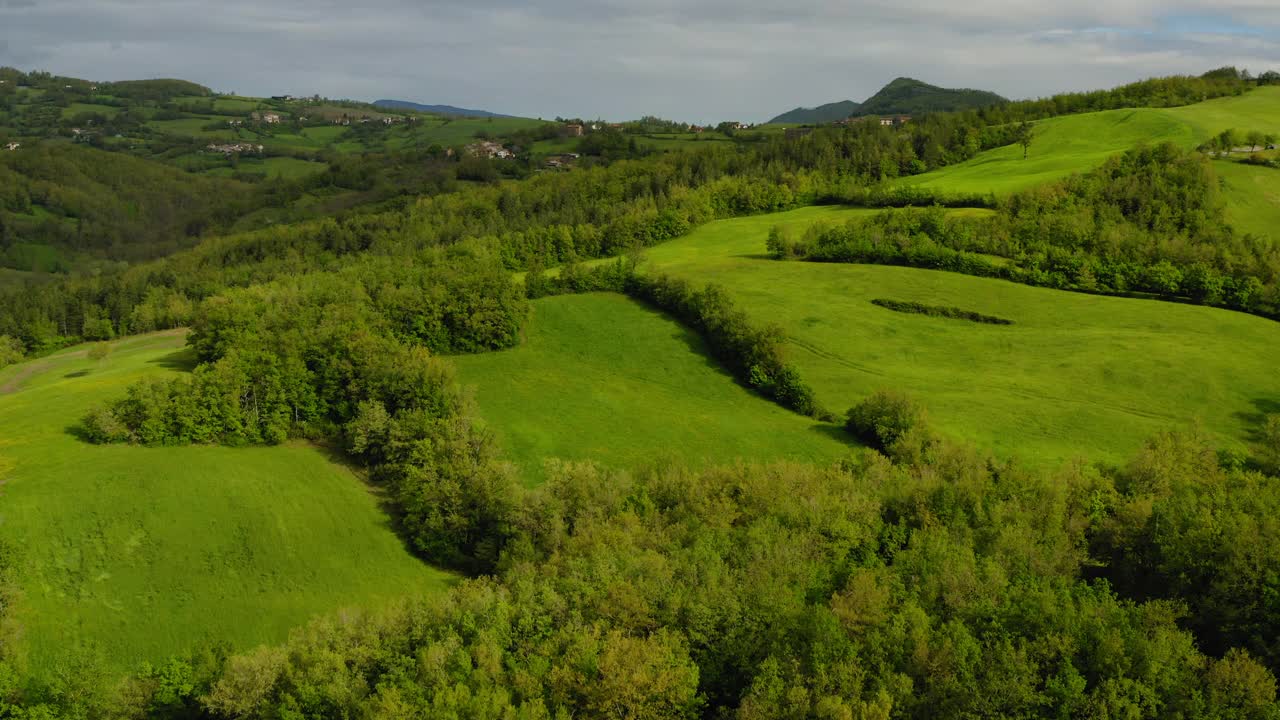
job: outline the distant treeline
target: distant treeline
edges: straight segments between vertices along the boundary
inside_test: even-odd
[[[1012,325],[1012,321],[1002,318],[983,314],[954,307],[928,305],[916,302],[901,301],[877,298],[870,301],[873,304],[897,312],[955,319],[960,319],[983,324]]]
[[[1202,155],[1167,144],[1136,149],[1111,159],[1098,170],[1042,188],[1019,193],[1001,202],[990,218],[949,217],[942,208],[890,210],[867,219],[855,219],[841,226],[814,226],[799,240],[778,231],[771,235],[769,247],[775,257],[822,261],[885,264],[941,269],[1061,289],[1114,294],[1133,293],[1235,309],[1271,317],[1280,316],[1280,246],[1268,238],[1236,234],[1227,223],[1211,163]]]

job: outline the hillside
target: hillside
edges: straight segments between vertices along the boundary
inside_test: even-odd
[[[461,108],[449,105],[423,104],[409,101],[389,99],[380,99],[371,103],[376,107],[389,109],[414,111],[450,117],[489,117],[510,118],[515,116],[480,110]]]
[[[1071,460],[1085,447],[1091,460],[1119,461],[1137,450],[1145,439],[1162,429],[1199,423],[1226,447],[1246,447],[1253,435],[1258,405],[1270,392],[1269,347],[1280,347],[1280,323],[1239,313],[1187,305],[1086,295],[936,271],[886,266],[783,262],[764,259],[769,230],[778,224],[796,234],[817,223],[836,223],[877,211],[816,207],[774,214],[714,222],[647,252],[648,267],[694,281],[713,278],[757,318],[787,328],[795,362],[825,405],[843,410],[878,388],[898,388],[922,398],[938,426],[989,451],[1052,468]],[[993,326],[893,313],[870,304],[875,297],[957,307],[1014,320],[1013,326]],[[1220,354],[1220,347],[1235,347],[1240,353]]]
[[[101,660],[111,672],[133,671],[142,661],[158,661],[213,636],[242,649],[283,640],[289,630],[317,613],[333,612],[354,604],[384,605],[402,597],[443,591],[451,577],[412,558],[388,526],[376,499],[360,479],[321,450],[301,443],[269,448],[93,446],[68,431],[92,405],[117,394],[140,377],[172,376],[190,367],[182,333],[166,332],[116,341],[105,360],[90,359],[83,346],[0,370],[0,427],[6,428],[0,463],[5,514],[0,539],[28,549],[17,575],[25,592],[18,605],[33,673],[42,676],[75,661],[85,647],[109,651]]]
[[[778,116],[769,121],[770,123],[791,124],[819,124],[833,122],[861,114],[862,104],[851,100],[847,100],[825,104],[812,108],[799,107]]]
[[[475,386],[481,411],[493,425],[510,457],[525,469],[527,478],[542,479],[545,459],[593,460],[621,469],[638,468],[658,460],[675,459],[701,466],[743,458],[829,461],[846,453],[846,443],[808,419],[785,410],[741,387],[707,356],[704,341],[669,318],[618,294],[548,297],[535,302],[527,341],[514,351],[457,357],[461,380]]]
[[[887,115],[902,114],[906,115],[976,109],[1006,102],[1005,98],[992,92],[972,89],[946,89],[909,78],[896,78],[861,105],[861,115]]]
[[[974,109],[1006,102],[1005,98],[991,92],[971,89],[946,89],[909,78],[900,77],[891,82],[865,101],[861,103],[846,100],[810,108],[798,108],[773,118],[770,123],[824,124],[853,116],[906,115]]]
[[[900,184],[946,192],[1007,194],[1095,168],[1111,156],[1143,143],[1173,142],[1185,148],[1194,148],[1214,135],[1228,129],[1280,133],[1280,87],[1260,87],[1238,97],[1226,97],[1177,108],[1141,108],[1085,113],[1048,119],[1035,123],[1032,143],[1025,159],[1022,147],[1012,145],[983,152],[970,160],[935,171],[899,179]]]
[[[1280,610],[1273,601],[1280,559],[1280,401],[1273,376],[1280,331],[1280,247],[1262,236],[1280,217],[1278,166],[1195,149],[1221,129],[1274,133],[1280,89],[1228,68],[1210,78],[1173,77],[1091,94],[839,127],[704,130],[652,117],[633,124],[448,117],[316,99],[228,97],[163,81],[135,88],[141,101],[34,73],[0,86],[0,135],[15,139],[0,197],[35,224],[135,229],[156,245],[225,186],[241,188],[257,202],[190,239],[195,245],[147,262],[115,261],[0,290],[0,717],[34,718],[983,718],[1080,717],[1279,718]],[[894,114],[928,107],[936,88],[901,78],[868,102]],[[272,152],[207,152],[221,138],[260,142]],[[129,162],[157,171],[129,185]],[[39,275],[0,267],[0,279]]]

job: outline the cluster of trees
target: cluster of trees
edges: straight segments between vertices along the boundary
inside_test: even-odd
[[[1014,323],[1007,319],[983,314],[955,307],[929,305],[916,302],[877,298],[870,301],[873,304],[897,312],[917,314],[954,319],[961,319],[983,324],[1010,325]]]
[[[1064,289],[1105,293],[1141,293],[1169,299],[1182,299],[1270,316],[1280,314],[1280,247],[1270,239],[1236,234],[1226,222],[1211,163],[1203,156],[1167,144],[1139,148],[1112,159],[1096,171],[1008,198],[990,218],[949,217],[942,208],[892,210],[838,227],[815,227],[799,240],[775,231],[768,242],[774,257],[839,262],[861,262],[935,268]]]
[[[625,288],[630,295],[664,310],[701,334],[712,354],[742,382],[782,405],[803,414],[826,419],[830,414],[818,404],[810,387],[803,381],[795,367],[785,360],[785,330],[777,325],[758,326],[751,321],[745,312],[736,308],[724,289],[712,283],[698,290],[684,280],[661,275],[632,275]]]
[[[429,495],[433,503],[472,493],[484,501],[438,511],[438,522],[463,523],[454,536],[469,540],[453,550],[478,559],[488,576],[463,582],[441,597],[414,600],[388,612],[317,619],[283,644],[234,655],[204,651],[163,663],[96,697],[114,717],[262,717],[784,718],[1153,717],[1276,718],[1274,586],[1280,561],[1270,549],[1280,537],[1276,482],[1253,471],[1221,468],[1212,447],[1194,435],[1159,436],[1127,466],[1107,471],[1078,465],[1043,475],[988,458],[931,434],[921,410],[908,399],[887,392],[851,412],[851,424],[869,427],[894,460],[867,449],[830,468],[788,464],[692,470],[669,465],[628,475],[585,464],[553,464],[546,485],[528,491],[482,469],[487,459],[461,447],[431,477],[452,476],[462,487]],[[364,409],[349,435],[353,451],[383,453],[389,466],[426,449],[402,438],[413,411]],[[82,701],[93,693],[0,685],[7,701],[53,718],[61,708],[91,714]],[[912,453],[897,452],[912,435],[929,438]],[[58,679],[72,690],[80,676]]]
[[[985,122],[1001,125],[1064,115],[1117,109],[1145,107],[1158,108],[1185,106],[1216,98],[1240,95],[1258,84],[1268,84],[1260,78],[1255,81],[1248,71],[1230,67],[1224,67],[1196,76],[1173,76],[1147,79],[1106,90],[1060,94],[1041,99],[997,104],[978,111]],[[1269,78],[1273,73],[1263,74]]]
[[[1203,153],[1217,155],[1229,155],[1242,148],[1249,153],[1264,150],[1276,143],[1276,135],[1256,130],[1244,132],[1234,129],[1227,129],[1199,146],[1198,150]]]

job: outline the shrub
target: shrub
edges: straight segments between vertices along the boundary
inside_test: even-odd
[[[127,427],[109,408],[101,407],[93,410],[82,419],[81,428],[84,438],[90,442],[97,444],[105,444],[125,442],[131,440],[131,435]]]
[[[880,390],[849,410],[847,414],[846,429],[863,441],[883,451],[887,451],[898,441],[908,435],[913,429],[926,427],[927,417],[925,410],[918,402],[900,391]]]

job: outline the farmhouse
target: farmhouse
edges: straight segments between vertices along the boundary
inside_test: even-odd
[[[570,137],[582,137],[584,133],[584,127],[579,124],[569,124],[564,127],[563,132],[566,135]]]
[[[879,120],[881,126],[901,126],[911,121],[911,116],[905,115],[898,115],[900,116],[881,117]]]
[[[489,141],[483,141],[466,146],[469,154],[475,157],[480,157],[504,159],[514,158],[514,154],[498,143]]]

